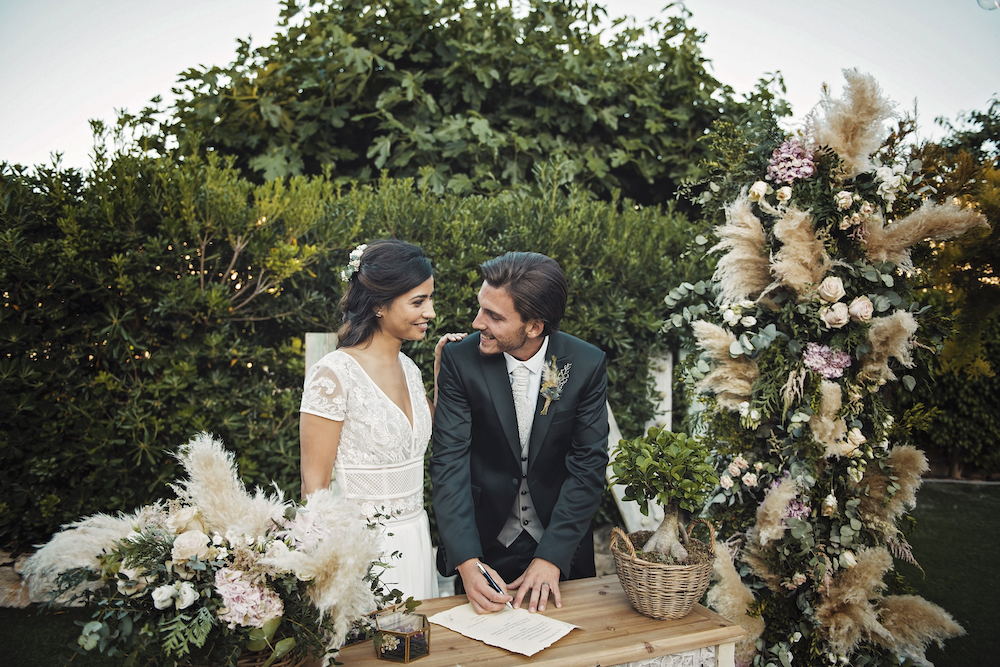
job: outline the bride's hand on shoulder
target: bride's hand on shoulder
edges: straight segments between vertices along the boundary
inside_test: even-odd
[[[456,333],[446,333],[440,337],[436,345],[435,349],[433,373],[434,375],[434,396],[431,405],[432,411],[437,402],[438,389],[437,388],[437,380],[440,369],[441,358],[443,347],[450,342],[457,342],[462,340],[469,334],[462,332]]]

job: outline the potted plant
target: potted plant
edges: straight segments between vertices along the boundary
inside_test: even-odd
[[[656,618],[678,618],[685,615],[706,590],[710,580],[714,555],[714,531],[708,522],[700,520],[709,527],[710,545],[690,539],[688,528],[681,522],[681,510],[692,512],[699,510],[707,495],[719,481],[711,463],[708,448],[696,438],[683,433],[674,433],[663,427],[651,427],[645,435],[629,440],[621,439],[612,461],[613,483],[625,486],[624,500],[636,501],[644,515],[648,515],[650,501],[656,502],[663,507],[664,517],[656,532],[640,531],[627,536],[617,527],[611,544],[618,576],[631,602],[641,613]]]

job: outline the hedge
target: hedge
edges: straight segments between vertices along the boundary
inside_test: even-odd
[[[538,174],[545,196],[509,192],[491,197],[438,195],[407,180],[384,179],[373,185],[339,186],[326,176],[289,178],[256,186],[220,158],[155,159],[129,153],[97,160],[89,175],[53,167],[31,171],[0,164],[0,283],[4,284],[0,324],[0,415],[0,548],[19,550],[43,540],[60,525],[95,512],[127,511],[170,493],[164,484],[175,477],[174,451],[198,431],[215,432],[235,453],[247,484],[275,483],[287,493],[298,496],[298,407],[304,370],[303,332],[335,330],[339,324],[340,271],[355,244],[389,235],[422,245],[435,263],[437,319],[426,340],[405,346],[430,387],[433,346],[440,332],[467,331],[475,314],[480,262],[510,250],[537,250],[560,261],[572,288],[563,329],[603,348],[609,355],[609,398],[625,437],[635,437],[653,410],[647,360],[661,345],[662,294],[698,270],[675,259],[693,232],[683,216],[660,208],[641,208],[627,201],[600,202],[560,182],[561,169],[550,165]]]

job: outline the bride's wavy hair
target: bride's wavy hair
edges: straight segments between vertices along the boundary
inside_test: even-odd
[[[381,327],[375,312],[386,307],[393,300],[420,285],[434,275],[431,263],[421,248],[413,244],[395,239],[385,239],[369,243],[360,260],[359,267],[351,276],[340,302],[343,323],[338,333],[338,347],[347,347],[368,343]]]

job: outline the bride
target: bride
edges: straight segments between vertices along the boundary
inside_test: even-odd
[[[382,574],[383,583],[417,599],[437,597],[427,513],[423,509],[423,458],[432,432],[431,408],[416,364],[400,351],[403,341],[422,340],[435,313],[433,306],[433,267],[419,247],[397,240],[383,240],[356,247],[340,277],[348,284],[340,305],[344,319],[337,349],[312,366],[307,374],[300,410],[301,477],[303,497],[330,484],[333,474],[342,494],[357,503],[365,516],[383,515],[383,560],[393,567]]]

